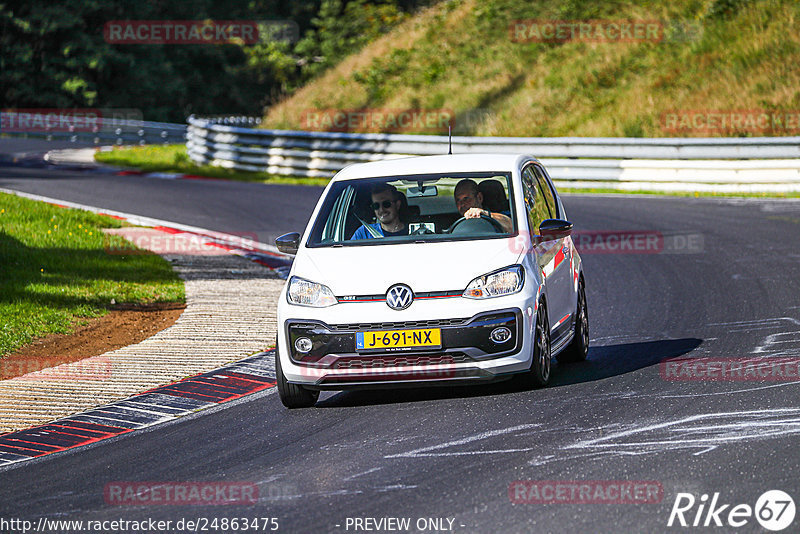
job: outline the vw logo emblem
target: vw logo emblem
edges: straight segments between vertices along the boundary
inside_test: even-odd
[[[490,339],[495,343],[499,344],[503,343],[508,340],[511,336],[511,330],[505,326],[494,328],[490,334]]]
[[[389,307],[396,310],[403,310],[409,307],[413,300],[413,293],[409,286],[402,284],[396,284],[388,289],[386,296],[386,302]]]

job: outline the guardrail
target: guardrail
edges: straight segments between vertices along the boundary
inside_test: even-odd
[[[43,138],[47,140],[60,139],[84,144],[89,143],[95,145],[107,144],[124,145],[137,144],[141,145],[150,144],[173,144],[186,142],[187,125],[181,124],[154,122],[135,120],[125,120],[96,118],[96,126],[87,129],[53,126],[45,122],[35,128],[24,130],[0,131],[3,134],[26,137]],[[2,112],[8,116],[10,112]]]
[[[607,188],[627,190],[675,190],[737,192],[777,192],[800,191],[800,137],[720,138],[504,138],[453,136],[452,142],[453,153],[525,153],[539,157],[559,186],[578,188]],[[193,116],[188,118],[187,148],[190,158],[197,163],[250,171],[308,177],[329,177],[348,164],[415,155],[447,154],[448,138],[444,136],[387,134],[361,134],[254,129],[238,126],[236,120],[202,119]]]

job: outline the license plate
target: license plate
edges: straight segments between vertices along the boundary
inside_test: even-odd
[[[384,350],[412,348],[418,347],[431,348],[441,348],[441,330],[437,328],[433,329],[418,329],[383,331],[368,331],[356,332],[356,350]]]

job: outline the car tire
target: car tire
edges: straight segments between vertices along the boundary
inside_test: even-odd
[[[282,403],[287,408],[293,409],[296,408],[306,408],[314,406],[318,399],[320,392],[308,389],[298,385],[289,383],[284,376],[281,365],[278,350],[278,345],[276,340],[275,357],[275,364],[278,393]]]
[[[572,363],[585,361],[588,355],[589,341],[588,314],[583,278],[579,283],[577,304],[576,309],[575,332],[572,341],[562,352],[557,355],[557,359],[559,363]]]
[[[527,387],[544,387],[549,383],[551,372],[551,354],[550,333],[548,317],[546,308],[541,301],[536,314],[536,321],[534,330],[533,351],[530,368],[520,376],[521,383]]]

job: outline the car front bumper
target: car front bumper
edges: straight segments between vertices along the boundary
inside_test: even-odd
[[[396,387],[404,385],[444,385],[457,383],[489,381],[529,369],[532,344],[532,327],[535,321],[535,298],[521,293],[495,299],[475,300],[458,297],[416,303],[402,313],[389,309],[383,302],[363,303],[344,303],[323,309],[306,308],[288,304],[282,294],[279,310],[278,346],[282,369],[288,382],[316,389],[347,389],[359,387]],[[441,333],[441,347],[368,351],[356,349],[356,332],[389,331],[437,327]],[[493,330],[504,327],[513,334],[504,342],[496,343],[489,338]],[[303,354],[295,348],[295,342],[300,336],[312,340],[312,349]]]

